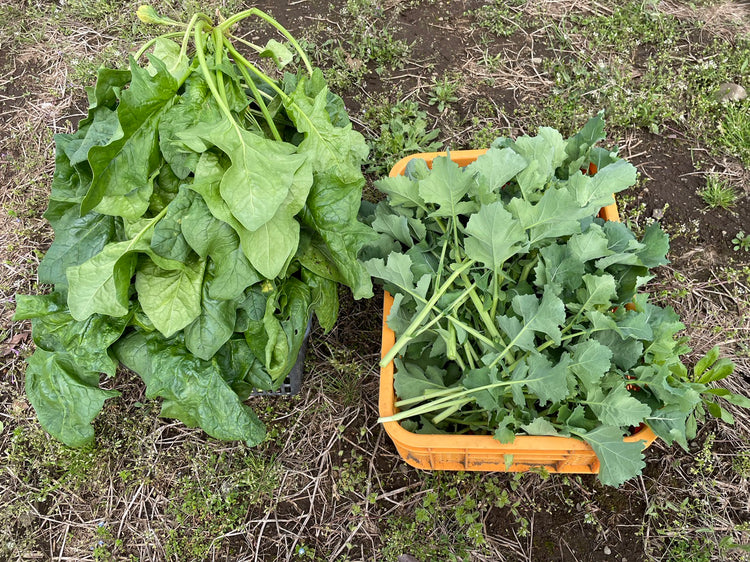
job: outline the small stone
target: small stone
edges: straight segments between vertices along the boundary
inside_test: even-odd
[[[719,87],[716,96],[717,100],[723,103],[740,101],[747,98],[747,91],[740,85],[732,83],[722,83]]]
[[[664,216],[664,210],[659,208],[653,210],[652,214],[652,218],[656,219],[657,220],[661,220]]]
[[[398,556],[397,562],[419,562],[419,560],[418,560],[412,556],[407,554],[403,554]]]
[[[603,553],[606,555],[610,555],[612,551],[611,550],[608,546],[605,546],[603,550]]]

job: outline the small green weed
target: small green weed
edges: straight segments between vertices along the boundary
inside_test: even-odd
[[[468,13],[467,15],[475,17],[480,27],[484,28],[492,33],[501,37],[508,37],[521,28],[524,14],[519,8],[525,4],[525,0],[516,0],[506,1],[496,0],[486,4],[479,8]]]
[[[750,166],[750,104],[746,101],[741,104],[735,105],[723,106],[724,110],[723,120],[720,125],[718,140],[721,145],[727,148],[728,151],[739,158],[746,166]]]
[[[736,203],[738,196],[733,187],[726,182],[720,175],[714,174],[709,174],[706,179],[706,185],[697,192],[709,207],[714,208],[720,207],[724,209],[729,209]]]
[[[371,128],[380,132],[379,136],[370,138],[369,143],[372,151],[366,171],[378,175],[385,175],[397,160],[407,155],[419,152],[427,152],[439,150],[442,145],[436,140],[441,130],[430,128],[427,114],[421,110],[416,102],[407,101],[394,104],[386,102],[370,105],[365,114],[366,119],[371,123]]]
[[[742,250],[746,252],[750,251],[750,234],[745,234],[744,231],[739,231],[736,235],[732,240],[733,245],[733,250],[736,251]]]
[[[439,112],[442,112],[450,104],[455,102],[459,99],[456,94],[459,86],[458,87],[457,77],[444,76],[441,80],[436,81],[432,87],[430,93],[430,97],[428,101],[429,105],[436,105]]]

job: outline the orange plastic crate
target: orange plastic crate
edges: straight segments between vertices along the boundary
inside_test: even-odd
[[[586,442],[570,437],[517,435],[512,444],[503,444],[489,435],[428,435],[412,433],[404,429],[399,422],[391,421],[383,424],[401,457],[410,465],[425,470],[498,471],[522,472],[534,468],[543,468],[550,472],[595,474],[599,472],[599,462],[592,448]],[[379,396],[379,413],[382,418],[397,414],[394,386],[394,366],[392,362],[381,368]],[[381,357],[385,356],[395,343],[395,334],[387,325],[386,320],[393,302],[392,296],[385,291],[383,312]],[[430,167],[435,157],[446,156],[445,152],[414,154],[399,161],[391,170],[390,177],[403,174],[408,161],[414,158],[424,159]],[[467,166],[487,150],[467,150],[463,151],[451,151],[450,158],[461,166]],[[650,428],[645,426],[624,440],[630,442],[643,441],[646,449],[657,438]],[[599,216],[605,220],[620,221],[616,206],[614,203],[601,209]]]

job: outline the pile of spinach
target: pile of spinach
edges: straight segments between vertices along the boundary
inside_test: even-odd
[[[146,5],[137,12],[142,21],[170,25],[180,29],[148,42],[130,61],[129,69],[99,69],[95,86],[89,89],[89,111],[75,133],[56,135],[56,164],[46,218],[54,228],[55,239],[37,270],[40,283],[55,285],[51,294],[17,297],[16,319],[31,319],[36,351],[28,360],[26,383],[28,396],[44,429],[67,444],[77,446],[93,441],[92,421],[115,391],[100,388],[100,373],[113,377],[119,361],[144,379],[148,398],[163,398],[162,415],[178,419],[217,438],[257,444],[265,437],[265,427],[244,401],[254,389],[269,390],[279,387],[295,362],[313,311],[326,331],[332,327],[338,315],[338,283],[350,287],[355,298],[372,296],[371,278],[356,257],[362,245],[374,238],[370,229],[356,220],[364,181],[360,166],[369,152],[363,137],[352,129],[342,99],[328,90],[320,69],[313,69],[296,41],[279,23],[255,8],[216,23],[198,13],[186,24],[162,17]],[[292,49],[274,39],[259,47],[232,35],[233,25],[247,17],[258,17],[285,36]],[[289,64],[298,55],[303,70],[274,79],[258,67]],[[234,45],[267,60],[251,62]],[[137,62],[147,51],[148,65]]]
[[[602,114],[590,120],[580,132],[566,141],[555,129],[541,128],[536,137],[498,138],[486,154],[462,169],[448,157],[435,158],[431,171],[422,159],[411,160],[404,175],[377,181],[376,186],[388,197],[367,211],[367,220],[380,237],[363,251],[366,268],[395,297],[387,323],[398,339],[380,365],[394,361],[398,414],[380,421],[402,420],[403,427],[419,433],[491,434],[504,444],[512,442],[516,434],[573,436],[587,441],[601,460],[600,481],[615,486],[640,473],[643,467],[642,442],[626,443],[623,438],[644,423],[669,444],[676,442],[686,448],[705,410],[730,422],[732,416],[715,401],[716,396],[750,407],[749,399],[707,385],[732,373],[733,365],[713,350],[689,373],[679,357],[689,349],[676,334],[684,328],[673,309],[656,306],[639,289],[652,277],[648,269],[667,263],[668,238],[657,224],[649,225],[640,240],[623,224],[594,218],[600,208],[613,203],[613,195],[636,183],[636,169],[613,152],[594,146],[604,138]]]

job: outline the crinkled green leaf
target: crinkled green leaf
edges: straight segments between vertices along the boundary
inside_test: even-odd
[[[114,240],[116,231],[116,218],[92,212],[81,218],[77,206],[71,206],[55,223],[56,236],[53,242],[42,261],[38,270],[38,277],[40,282],[54,284],[63,287],[68,285],[66,274],[68,268],[81,265],[100,253],[106,245]]]
[[[179,419],[189,427],[199,426],[208,434],[219,439],[245,441],[250,447],[258,444],[265,438],[265,428],[253,411],[242,403],[237,395],[223,378],[217,364],[212,361],[204,361],[191,355],[178,339],[165,340],[156,332],[149,334],[134,332],[115,343],[114,348],[117,356],[123,364],[140,375],[146,384],[146,395],[150,398],[164,398],[161,416]]]
[[[137,259],[137,255],[133,253],[133,243],[129,241],[108,244],[96,255],[80,265],[70,267],[65,271],[69,283],[68,294],[68,304],[72,317],[82,322],[95,313],[118,317],[127,315],[129,307],[129,290]]]
[[[17,303],[14,319],[32,319],[32,337],[38,348],[51,352],[68,353],[76,364],[87,372],[103,372],[110,376],[115,374],[116,364],[107,352],[108,348],[121,336],[129,321],[129,316],[117,318],[96,314],[81,322],[75,320],[70,314],[63,294],[56,292],[48,295],[32,296],[17,295],[16,299]]]
[[[98,385],[98,375],[84,369],[68,354],[37,349],[29,359],[25,377],[26,391],[42,427],[52,435],[67,445],[77,447],[92,443],[94,439],[94,430],[91,423],[102,408],[105,401],[109,398],[119,396],[119,392],[100,389]]]

